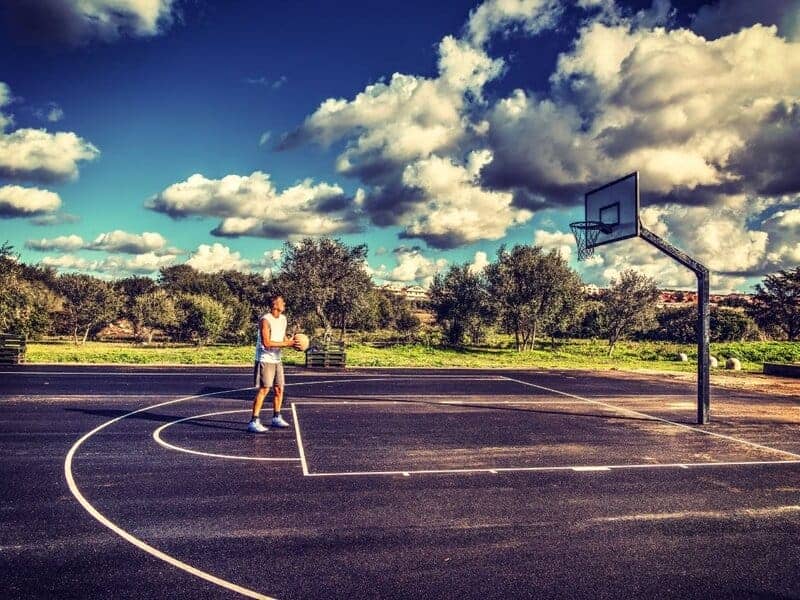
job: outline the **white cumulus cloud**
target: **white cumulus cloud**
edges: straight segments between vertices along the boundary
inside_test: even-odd
[[[471,12],[466,28],[468,36],[472,43],[479,45],[485,44],[493,34],[500,32],[507,33],[516,29],[522,29],[526,34],[532,35],[554,27],[563,9],[563,4],[556,0],[487,0]]]
[[[455,164],[449,159],[434,157],[418,161],[405,168],[402,178],[404,186],[419,192],[421,201],[399,221],[405,225],[404,237],[423,238],[431,247],[450,248],[486,239],[493,240],[502,238],[510,227],[526,222],[533,216],[529,210],[515,208],[512,203],[513,197],[511,193],[483,189],[479,183],[480,170],[493,159],[489,150],[471,152],[466,165]]]
[[[219,179],[209,179],[199,174],[193,175],[183,182],[173,184],[147,201],[146,207],[167,214],[175,219],[193,216],[217,217],[222,219],[212,233],[219,236],[248,236],[272,238],[283,238],[291,236],[326,235],[359,231],[359,213],[354,200],[346,195],[341,187],[324,183],[315,184],[307,180],[281,191],[276,188],[267,174],[257,171],[248,176],[229,175]]]
[[[153,253],[161,255],[170,254],[181,254],[180,250],[173,248],[167,248],[167,240],[158,232],[144,232],[140,235],[120,230],[115,230],[110,232],[100,234],[90,243],[86,245],[86,249],[131,254],[138,254]]]
[[[242,258],[240,252],[232,251],[230,248],[219,243],[214,243],[210,245],[206,244],[199,245],[197,249],[185,263],[199,271],[209,273],[228,270],[249,271],[251,265],[249,261]]]
[[[572,249],[575,245],[575,237],[570,233],[566,233],[558,231],[554,231],[536,230],[533,239],[533,244],[541,247],[547,251],[554,250],[558,251],[563,258],[568,261],[572,254]]]
[[[50,133],[44,130],[34,129],[19,129],[9,133],[0,133],[0,177],[21,180],[51,182],[73,179],[78,176],[78,162],[96,159],[100,152],[95,146],[71,132]]]
[[[21,2],[12,2],[7,10],[7,15],[15,29],[17,34],[39,39],[43,43],[57,43],[80,44],[96,39],[112,41],[122,37],[148,37],[157,35],[170,26],[175,19],[177,0],[29,0]]]
[[[132,256],[111,255],[101,259],[89,259],[73,254],[63,254],[56,256],[46,256],[41,260],[41,264],[55,268],[61,271],[76,271],[94,274],[103,278],[118,279],[133,275],[154,275],[159,269],[175,264],[176,257],[172,255],[163,256],[150,252]]]
[[[421,248],[401,246],[393,251],[396,263],[395,267],[388,271],[381,269],[377,274],[387,281],[408,285],[417,284],[428,288],[434,276],[446,266],[448,261],[443,258],[431,258],[425,255]]]
[[[0,186],[0,218],[31,217],[56,211],[61,205],[61,200],[58,194],[49,190],[13,185]]]
[[[5,130],[14,123],[13,117],[2,112],[12,101],[11,90],[7,84],[0,82],[0,178],[48,183],[74,179],[78,176],[78,162],[94,160],[99,154],[99,150],[92,144],[72,132],[61,132],[51,133],[43,129],[22,128],[9,132]],[[58,121],[63,115],[63,111],[57,105],[51,104],[46,115],[43,111],[40,116],[51,122]]]
[[[53,238],[42,238],[38,240],[28,240],[25,245],[27,248],[40,251],[51,251],[56,250],[66,252],[71,252],[81,249],[85,246],[85,242],[82,237],[71,233],[70,235],[60,236]]]
[[[110,232],[98,234],[92,242],[85,242],[82,237],[74,234],[50,239],[28,240],[26,247],[40,251],[59,250],[67,252],[80,249],[125,254],[164,256],[182,254],[181,250],[175,248],[167,247],[167,241],[161,234],[154,232],[145,232],[141,234],[135,234],[119,230],[115,230]]]

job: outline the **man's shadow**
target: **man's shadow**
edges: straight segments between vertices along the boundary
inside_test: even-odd
[[[249,403],[254,398],[251,390],[232,391],[226,388],[214,387],[207,386],[198,391],[196,395],[201,397],[191,399],[195,401],[212,400],[228,400],[231,407],[241,408],[243,412],[250,408]],[[181,422],[180,425],[228,430],[232,429],[231,425],[241,428],[242,420],[222,420],[212,417],[205,418],[193,418]],[[170,423],[185,417],[146,410],[126,417],[126,419],[144,421],[156,423]],[[65,411],[103,417],[108,420],[117,418],[132,412],[128,409],[98,408],[93,409],[73,408],[66,408]]]

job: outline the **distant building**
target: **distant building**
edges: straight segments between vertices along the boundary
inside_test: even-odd
[[[404,295],[404,287],[398,284],[392,283],[388,283],[381,286],[379,288],[395,295]]]
[[[404,286],[394,283],[389,283],[381,286],[380,289],[384,290],[396,296],[404,298],[411,302],[427,301],[429,299],[429,295],[426,289],[416,285]]]
[[[666,304],[685,304],[696,303],[697,299],[697,292],[678,290],[661,290],[659,296],[659,304],[665,305]]]
[[[409,286],[404,289],[406,299],[413,301],[422,301],[427,300],[429,296],[427,290],[426,290],[420,286],[412,285],[414,286]]]
[[[694,291],[680,290],[661,290],[659,298],[659,304],[664,305],[675,304],[680,305],[693,304],[697,304],[697,293]],[[741,293],[732,293],[728,294],[710,294],[709,297],[710,304],[714,305],[733,306],[744,306],[752,303],[752,295]]]

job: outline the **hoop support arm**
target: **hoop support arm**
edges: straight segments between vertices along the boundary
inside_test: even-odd
[[[648,229],[640,223],[640,237],[678,262],[693,271],[697,278],[698,307],[697,326],[698,383],[697,394],[697,424],[709,424],[710,394],[710,306],[709,294],[710,282],[708,268]]]
[[[704,265],[690,257],[689,255],[682,251],[640,224],[640,236],[646,241],[695,273],[699,279],[702,277],[708,277],[709,270]]]

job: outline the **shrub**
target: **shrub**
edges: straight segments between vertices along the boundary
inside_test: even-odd
[[[180,334],[180,338],[202,345],[215,342],[225,330],[230,320],[230,313],[221,303],[206,295],[198,294],[186,294],[179,297],[178,312],[179,322],[182,328]]]
[[[740,310],[720,307],[712,307],[710,311],[710,341],[715,342],[721,342],[755,340],[759,339],[759,329],[755,322]],[[645,337],[650,339],[688,343],[694,343],[697,338],[697,306],[688,306],[687,307],[663,309],[657,316],[659,326]]]

